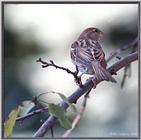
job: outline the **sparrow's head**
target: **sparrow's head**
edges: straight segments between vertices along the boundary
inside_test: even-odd
[[[97,28],[91,27],[86,29],[80,34],[80,35],[78,39],[89,39],[97,41],[98,40],[105,34]]]

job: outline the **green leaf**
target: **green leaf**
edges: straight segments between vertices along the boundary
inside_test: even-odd
[[[35,108],[35,104],[31,101],[30,100],[26,100],[25,102],[24,100],[20,106],[20,111],[19,116],[25,116],[34,106]]]
[[[76,109],[75,105],[70,103],[69,105],[74,112],[76,113],[77,111],[77,107]]]
[[[71,123],[67,117],[66,116],[66,110],[63,108],[59,106],[52,103],[49,103],[48,106],[49,111],[53,116],[57,117],[61,125],[62,126],[67,129],[70,129],[71,127]]]
[[[58,119],[62,127],[67,128],[65,129],[70,129],[72,126],[70,120],[66,117],[62,117],[64,118]]]
[[[56,92],[56,94],[58,94],[62,100],[68,102],[68,101],[65,95],[64,95],[60,93]]]
[[[54,116],[58,118],[58,119],[61,118],[65,116],[66,110],[63,108],[59,106],[52,103],[48,103],[48,108],[50,113]]]
[[[71,109],[75,112],[77,112],[77,110],[75,106],[69,102],[66,96],[60,93],[56,92],[53,92],[59,95],[61,99],[69,105],[70,108],[71,106]]]
[[[4,136],[6,137],[10,137],[12,134],[13,130],[16,120],[17,117],[20,111],[20,107],[18,105],[18,107],[12,110],[9,115],[7,120],[4,122]]]

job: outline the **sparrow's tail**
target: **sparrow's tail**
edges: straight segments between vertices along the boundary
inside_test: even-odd
[[[99,80],[103,80],[110,81],[116,83],[116,81],[108,71],[104,68],[103,68],[99,62],[100,61],[94,60],[92,63],[93,71],[94,69],[95,77]]]

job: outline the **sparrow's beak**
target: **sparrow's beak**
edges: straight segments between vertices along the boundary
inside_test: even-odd
[[[104,36],[104,32],[100,31],[99,34],[100,37],[103,37]]]

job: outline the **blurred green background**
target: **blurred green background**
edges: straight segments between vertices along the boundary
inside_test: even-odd
[[[77,87],[72,76],[62,71],[52,68],[42,69],[40,64],[35,61],[40,57],[47,61],[52,60],[57,64],[61,66],[67,67],[72,70],[76,70],[74,66],[71,62],[69,53],[71,44],[75,41],[81,32],[86,28],[94,26],[102,30],[106,35],[100,40],[100,42],[105,52],[107,58],[111,52],[124,45],[131,42],[138,35],[138,4],[4,4],[4,44],[3,48],[4,56],[4,72],[3,70],[4,78],[4,84],[3,95],[4,99],[3,103],[3,115],[5,120],[11,110],[25,100],[31,99],[35,96],[48,91],[53,91],[60,92],[67,96],[69,96]],[[109,82],[103,82],[97,86],[97,88],[91,92],[86,109],[76,129],[71,133],[70,137],[137,137],[138,135],[138,61],[131,63],[132,77],[127,79],[123,89],[120,88],[120,86],[123,74],[123,69],[119,71],[117,76],[114,77],[117,81],[117,85]],[[47,113],[42,113],[44,114],[37,115],[30,118],[21,123],[17,123],[14,132],[13,137],[20,137],[22,138],[31,137],[46,119],[48,115]],[[57,122],[54,128],[54,133],[55,137],[61,137],[65,131],[63,127],[62,129]],[[48,95],[43,98],[48,102],[58,103],[60,100],[57,96]],[[81,97],[76,106],[79,109],[82,103],[82,99]],[[74,116],[73,114],[69,113],[69,118],[72,120]],[[110,65],[118,60],[114,59],[108,64]],[[89,76],[85,75],[83,81],[84,82]],[[50,131],[45,137],[51,137]]]

